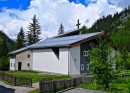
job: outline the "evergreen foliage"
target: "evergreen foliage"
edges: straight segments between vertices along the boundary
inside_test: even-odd
[[[8,55],[9,51],[8,46],[6,40],[3,36],[0,36],[0,70],[4,71],[9,69],[9,59]]]
[[[36,15],[34,15],[34,17],[32,19],[32,24],[31,22],[28,28],[29,30],[27,36],[28,45],[30,45],[40,41],[40,37],[39,36],[41,33],[41,25],[40,27],[37,17],[36,19]]]
[[[20,32],[18,34],[15,46],[15,49],[19,49],[23,47],[25,47],[26,43],[24,31],[22,27],[21,26]]]
[[[0,37],[4,38],[6,41],[7,45],[9,49],[9,51],[15,50],[14,49],[15,42],[8,37],[3,31],[0,31]]]
[[[81,29],[80,34],[86,34],[90,32],[86,27],[85,24]]]
[[[126,47],[122,47],[124,48],[120,50],[120,55],[118,55],[116,59],[117,59],[116,62],[116,68],[119,70],[130,69],[128,65],[129,65],[127,58],[128,60],[128,51]]]
[[[58,31],[58,35],[65,33],[64,32],[64,27],[62,23],[61,23]]]
[[[105,40],[99,40],[98,45],[93,45],[91,50],[90,57],[90,67],[92,68],[90,68],[94,75],[94,78],[97,84],[101,85],[103,89],[107,89],[109,88],[109,84],[111,83],[113,78],[112,76],[113,72],[112,65],[113,57],[112,59],[111,52],[112,52],[110,47],[108,43],[107,45]]]
[[[122,47],[126,47],[127,50],[130,51],[130,43],[129,45],[130,41],[130,8],[129,8],[127,9],[126,9],[119,13],[114,14],[114,16],[110,15],[109,15],[105,17],[103,17],[96,21],[93,25],[89,30],[91,31],[89,32],[93,32],[97,31],[95,32],[105,31],[112,40],[120,50],[124,48]]]

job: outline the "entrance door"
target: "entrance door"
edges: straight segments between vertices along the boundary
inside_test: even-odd
[[[22,63],[23,62],[18,62],[18,71],[21,71]]]

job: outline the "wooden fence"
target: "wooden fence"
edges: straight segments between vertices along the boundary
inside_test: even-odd
[[[32,79],[30,78],[26,78],[18,77],[5,73],[1,71],[0,72],[0,79],[1,79],[15,86],[25,86],[32,87]]]
[[[14,83],[14,76],[12,75],[10,75],[0,71],[0,79],[5,81],[13,85]]]
[[[123,78],[127,77],[130,77],[130,74],[128,73],[124,73],[126,74],[116,74],[113,76],[122,78],[125,77]]]
[[[69,88],[75,87],[83,83],[89,83],[93,82],[93,77],[75,77],[77,78],[72,78],[63,80],[59,80],[45,79],[40,81],[39,84],[39,88],[41,93],[56,93],[58,91],[63,90]]]

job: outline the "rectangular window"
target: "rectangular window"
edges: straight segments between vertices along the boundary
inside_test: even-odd
[[[30,63],[28,63],[27,66],[30,67]]]
[[[30,58],[30,57],[29,53],[27,57]]]
[[[86,70],[89,70],[89,64],[86,64]]]
[[[84,64],[81,64],[81,70],[84,70]]]
[[[11,62],[11,66],[12,68],[12,64]]]
[[[89,56],[89,52],[90,50],[86,51],[83,51],[83,56]]]

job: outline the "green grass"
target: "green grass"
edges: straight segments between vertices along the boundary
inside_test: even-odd
[[[116,81],[115,79],[111,85],[110,83],[110,89],[106,90],[104,90],[101,88],[102,87],[94,83],[90,84],[83,84],[82,87],[86,89],[94,90],[103,91],[101,92],[115,93],[130,93],[130,78],[118,78]]]
[[[34,90],[33,90],[27,93],[39,93],[41,92],[37,89],[36,89]]]
[[[130,74],[130,70],[123,70],[119,71],[118,75],[119,74]]]
[[[1,82],[3,82],[8,85],[13,86],[12,84],[7,82],[4,80],[0,79]]]
[[[58,79],[69,78],[69,76],[63,75],[57,75],[46,73],[42,73],[34,71],[8,71],[4,72],[6,73],[20,77],[31,78],[32,78],[32,81],[33,83],[38,82],[42,79],[47,78]]]

